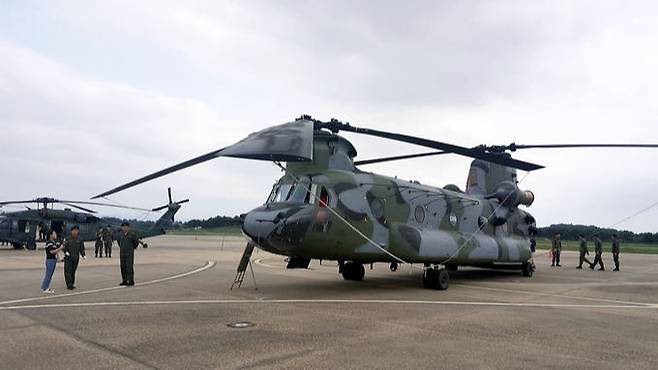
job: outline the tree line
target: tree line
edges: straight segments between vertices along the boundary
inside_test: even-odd
[[[546,227],[538,228],[537,236],[541,237],[552,238],[555,233],[560,233],[563,240],[577,240],[579,233],[589,237],[595,235],[599,236],[604,241],[610,241],[612,238],[612,234],[617,234],[624,242],[647,243],[658,243],[658,233],[651,233],[647,232],[641,233],[637,233],[626,230],[619,230],[594,226],[566,224],[556,224]]]

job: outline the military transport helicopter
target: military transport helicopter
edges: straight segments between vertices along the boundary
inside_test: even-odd
[[[176,202],[172,200],[170,187],[168,193],[169,203],[163,206],[152,209],[146,209],[121,205],[95,202],[62,200],[47,197],[43,197],[30,200],[0,202],[0,206],[19,204],[37,204],[39,208],[33,209],[26,205],[27,210],[0,213],[0,240],[11,244],[17,249],[25,247],[30,250],[35,250],[38,242],[43,241],[44,236],[48,234],[48,230],[54,230],[63,237],[67,232],[67,228],[76,225],[80,226],[80,236],[83,241],[91,241],[96,239],[97,229],[110,226],[114,233],[118,232],[120,225],[113,221],[104,219],[96,216],[96,211],[83,207],[82,205],[100,206],[151,212],[155,212],[166,209],[167,211],[149,228],[133,228],[140,239],[164,234],[166,229],[170,228],[173,224],[175,215],[180,208],[180,205],[189,201],[188,199]],[[54,204],[61,204],[71,208],[59,209],[54,208]],[[72,211],[72,207],[84,212]]]
[[[253,133],[238,143],[200,156],[128,183],[94,197],[103,197],[182,169],[219,157],[230,157],[271,161],[276,163],[286,172],[274,186],[265,204],[245,214],[242,230],[248,241],[238,271],[243,273],[254,246],[272,253],[289,256],[288,268],[307,268],[311,259],[338,260],[339,272],[348,280],[363,280],[365,272],[364,265],[379,262],[390,263],[391,270],[396,270],[399,263],[424,264],[423,283],[425,288],[447,289],[449,278],[448,270],[456,270],[460,266],[513,269],[520,269],[525,276],[532,276],[533,270],[530,260],[529,234],[535,226],[535,218],[518,206],[530,206],[534,200],[533,192],[519,189],[516,170],[533,171],[544,167],[512,158],[509,152],[533,148],[610,147],[658,147],[653,144],[586,144],[483,146],[468,148],[417,137],[352,126],[334,119],[324,122],[303,116],[294,121]],[[453,153],[473,158],[465,190],[453,185],[440,188],[362,171],[357,166],[388,161],[435,155]],[[341,131],[373,136],[417,145],[437,150],[432,152],[356,161],[357,151],[347,139],[337,134]]]

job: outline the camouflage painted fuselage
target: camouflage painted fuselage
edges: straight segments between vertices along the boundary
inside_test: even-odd
[[[357,155],[352,145],[341,136],[317,131],[314,144],[314,160],[309,163],[288,163],[285,176],[280,179],[266,204],[253,210],[246,215],[243,230],[244,234],[261,248],[273,253],[303,258],[354,261],[363,263],[395,261],[383,249],[406,262],[494,267],[499,266],[517,266],[531,258],[527,236],[529,224],[534,222],[531,216],[514,205],[500,206],[501,200],[478,191],[478,186],[494,175],[500,176],[500,169],[474,161],[473,166],[484,176],[479,181],[472,168],[466,195],[455,186],[438,188],[361,171],[354,167],[352,158]],[[508,182],[516,185],[515,172],[506,170]]]

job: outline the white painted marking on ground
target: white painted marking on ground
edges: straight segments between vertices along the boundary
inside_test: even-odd
[[[377,300],[323,299],[243,299],[226,299],[224,300],[175,300],[96,302],[29,305],[0,307],[0,310],[40,309],[59,308],[93,307],[104,306],[140,306],[163,305],[182,305],[219,304],[223,305],[246,304],[371,304],[404,305],[432,305],[506,307],[547,308],[601,309],[658,309],[658,304],[643,306],[627,305],[552,304],[505,302],[442,301],[412,300]]]
[[[58,298],[83,295],[108,291],[119,289],[130,289],[122,286],[115,286],[111,287],[103,288],[76,292],[63,294],[58,294],[43,296],[20,299],[6,301],[0,302],[0,305],[4,305],[11,304]],[[154,284],[176,279],[192,275],[206,270],[215,266],[216,262],[212,261],[207,261],[206,265],[203,266],[191,271],[171,276],[135,284],[136,287]]]
[[[600,302],[628,305],[645,306],[652,306],[657,305],[653,303],[639,302],[616,300],[591,297],[583,297],[549,293],[535,292],[523,290],[519,290],[500,288],[487,287],[470,284],[459,283],[455,283],[451,285],[465,287],[475,289],[521,294],[538,296],[543,297],[549,297],[562,298]]]

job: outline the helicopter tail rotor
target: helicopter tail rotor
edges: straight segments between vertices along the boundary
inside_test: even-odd
[[[174,202],[172,197],[171,186],[168,189],[168,204],[158,207],[152,209],[151,211],[154,212],[160,211],[165,209],[169,209],[162,218],[168,217],[166,219],[171,220],[169,221],[174,222],[174,216],[182,204],[189,202],[189,199],[185,199],[180,201]]]

